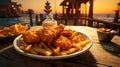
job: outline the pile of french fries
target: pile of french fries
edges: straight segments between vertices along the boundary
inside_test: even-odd
[[[19,23],[17,24],[15,24],[11,26],[2,28],[1,30],[0,28],[0,37],[15,36],[14,35],[20,34],[28,30],[28,25],[23,25]]]
[[[51,56],[63,56],[71,54],[75,52],[83,49],[87,44],[91,42],[92,41],[88,39],[86,40],[84,35],[82,33],[81,35],[80,34],[76,35],[72,38],[71,42],[78,41],[80,42],[75,43],[71,44],[73,45],[70,49],[66,50],[63,50],[59,47],[55,47],[51,45],[48,45],[42,42],[41,42],[38,44],[29,44],[24,41],[23,38],[20,38],[20,44],[19,48],[24,51],[35,55]],[[79,38],[82,40],[77,39]]]

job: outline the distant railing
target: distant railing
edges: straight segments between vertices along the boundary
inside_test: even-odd
[[[96,19],[94,19],[83,17],[84,18],[80,18],[83,20],[87,22],[88,22],[88,26],[91,25],[92,25],[92,27],[97,27],[98,28],[102,26],[108,28],[116,30],[118,33],[119,36],[120,34],[120,23],[114,22],[109,22]],[[90,24],[89,25],[89,21],[92,21],[92,23]],[[101,25],[101,23],[102,23],[102,24]],[[86,23],[86,25],[87,25],[87,24]]]
[[[118,35],[120,35],[120,23],[110,22],[100,20],[96,19],[89,18],[85,17],[55,17],[54,19],[58,21],[58,24],[63,23],[61,24],[69,25],[70,21],[74,22],[73,23],[72,25],[85,26],[95,27],[98,28],[103,26],[107,28],[116,29],[114,30],[118,31]],[[41,25],[43,20],[44,20],[43,17],[43,16],[41,13],[40,15],[36,15],[36,25]],[[28,15],[30,16],[30,25],[32,26],[33,25],[32,22],[32,15]],[[37,17],[40,16],[40,18]],[[41,19],[40,20],[40,21],[37,20]],[[30,14],[31,14],[31,13],[30,12]]]
[[[99,28],[100,27],[110,28],[110,29],[113,29],[117,31],[119,36],[120,35],[120,23],[117,23],[117,22],[107,22],[108,21],[98,20],[98,19],[87,18],[87,17],[79,17],[79,18],[77,17],[77,18],[62,18],[61,20],[65,20],[65,25],[67,25],[68,22],[67,22],[67,20],[74,20],[74,25],[83,25],[83,26],[90,26],[91,27]],[[60,19],[59,19],[60,20]],[[79,24],[78,24],[79,23]]]

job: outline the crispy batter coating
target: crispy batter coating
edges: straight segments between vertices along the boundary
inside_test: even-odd
[[[54,42],[54,44],[56,47],[60,47],[62,49],[67,50],[65,49],[70,49],[72,46],[71,41],[66,37],[61,35],[61,36],[58,37]]]
[[[64,30],[65,26],[66,25],[61,24],[59,25],[55,28],[55,29],[59,31],[60,32]]]
[[[46,43],[51,44],[55,37],[53,32],[52,31],[52,30],[47,27],[45,27],[41,30],[42,32],[43,33],[37,32],[37,34],[41,40],[41,41]]]
[[[58,25],[58,26],[54,28],[48,27],[43,27],[43,28],[38,30],[30,31],[23,33],[23,39],[20,40],[24,40],[20,43],[24,45],[20,45],[20,49],[21,49],[30,53],[37,55],[53,56],[61,56],[70,54],[75,52],[79,50],[82,50],[84,46],[90,42],[90,40],[86,40],[85,35],[80,34],[80,36],[78,32],[68,29],[70,30],[63,29],[65,28],[65,25],[62,24]]]
[[[72,30],[64,30],[59,34],[67,37],[68,37],[72,36],[73,32]]]
[[[51,44],[58,35],[60,32],[64,30],[65,26],[61,24],[62,25],[59,25],[55,28],[45,27],[43,28],[39,31],[37,31],[37,34],[42,42],[49,44],[47,45]]]
[[[57,38],[61,31],[63,31],[65,27],[65,25],[61,24],[56,27],[54,28],[47,27],[44,27],[41,29],[35,31],[31,31],[23,33],[23,37],[24,41],[31,44],[37,43],[41,42],[40,41],[48,44],[48,45],[52,43],[54,40],[55,39]]]
[[[40,41],[40,39],[36,33],[36,31],[30,31],[23,33],[23,36],[22,36],[25,42],[30,43],[28,44],[33,44],[41,42]]]

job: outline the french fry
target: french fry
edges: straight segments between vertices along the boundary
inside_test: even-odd
[[[29,51],[31,54],[38,55],[38,53],[32,49]]]
[[[19,33],[18,25],[16,24],[14,25],[16,33]]]
[[[76,48],[70,48],[70,49],[62,51],[61,52],[62,55],[67,55],[75,52],[80,49]]]
[[[79,42],[79,38],[80,38],[78,34],[76,37],[75,35],[72,39],[72,42],[77,43]]]
[[[9,36],[12,36],[18,34],[20,34],[28,30],[28,25],[25,25],[25,26],[19,23],[18,24],[12,25],[8,27],[4,27],[4,28],[0,30],[0,34],[2,34],[6,36],[4,37]],[[2,35],[0,37],[3,37]]]
[[[82,50],[83,47],[78,43],[74,44],[73,43],[73,47],[78,48],[80,50]]]
[[[0,34],[2,31],[4,30],[0,30]]]
[[[37,52],[45,55],[46,56],[50,56],[52,53],[51,52],[46,50],[42,48],[34,47],[33,50]]]
[[[19,48],[23,50],[25,50],[26,47],[22,45],[21,44]]]
[[[82,40],[79,44],[82,46],[84,46],[92,41],[88,40],[85,40],[83,42]]]
[[[21,47],[22,46],[27,47],[29,45],[27,43],[22,40],[20,40]]]
[[[25,51],[30,51],[32,47],[31,43],[30,45],[28,45],[25,49]]]
[[[56,46],[57,43],[55,43],[56,39],[55,41],[54,39],[52,43],[54,44],[48,43],[47,42],[49,41],[45,41],[45,42],[41,40],[42,41],[40,41],[36,44],[37,43],[33,44],[35,43],[29,44],[23,40],[25,40],[26,39],[22,39],[20,43],[21,43],[19,48],[23,50],[28,52],[29,53],[36,55],[40,55],[51,56],[62,56],[71,54],[79,50],[81,50],[85,47],[84,46],[91,42],[90,40],[86,40],[85,37],[85,35],[81,34],[77,33],[79,32],[72,31],[72,34],[69,36],[68,37],[66,36],[70,41],[72,45],[73,46],[69,48],[71,49],[68,49],[64,50],[66,49],[61,49],[61,48]],[[14,26],[15,28],[14,34],[21,32],[25,32],[23,31],[28,29],[28,26],[27,25],[23,26],[21,24],[17,24]],[[61,36],[63,34],[57,34],[59,35],[55,35],[57,36]],[[34,35],[37,33],[32,33],[30,34]],[[63,47],[65,46],[64,44]],[[28,38],[29,40],[29,37]]]
[[[73,32],[72,34],[73,35],[69,37],[70,40],[77,35],[79,34],[77,32]]]
[[[21,30],[27,30],[28,28],[28,24],[27,24],[21,28],[23,29]]]
[[[60,55],[60,47],[57,47],[57,48],[53,50],[55,55]]]
[[[56,48],[50,45],[47,45],[51,48],[49,49],[52,49],[53,52]]]
[[[0,37],[5,37],[5,35],[4,34],[0,34]]]
[[[67,55],[68,54],[64,52],[60,52],[60,55],[63,56]]]
[[[39,48],[42,48],[42,45],[41,44],[38,44],[38,46]],[[37,45],[37,44],[36,44]]]
[[[4,32],[7,32],[11,30],[9,27],[5,27],[3,28]]]
[[[76,43],[80,43],[79,42],[84,40],[85,38],[85,36],[83,35],[77,35],[72,38],[72,42]]]
[[[48,51],[52,53],[53,52],[47,45],[42,42],[39,44],[41,45]]]
[[[11,36],[15,35],[14,34],[10,32],[8,32],[8,37],[10,35]]]

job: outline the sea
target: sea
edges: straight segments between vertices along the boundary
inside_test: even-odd
[[[17,23],[26,24],[30,24],[29,14],[24,14],[20,17],[8,18],[0,18],[0,27],[3,26],[9,26]],[[96,19],[103,20],[104,21],[113,22],[114,18],[114,14],[94,14],[94,16],[92,16]],[[35,14],[32,15],[33,19],[33,25],[37,24],[36,23],[35,16],[37,15]],[[119,16],[119,23],[120,21],[120,14]]]

